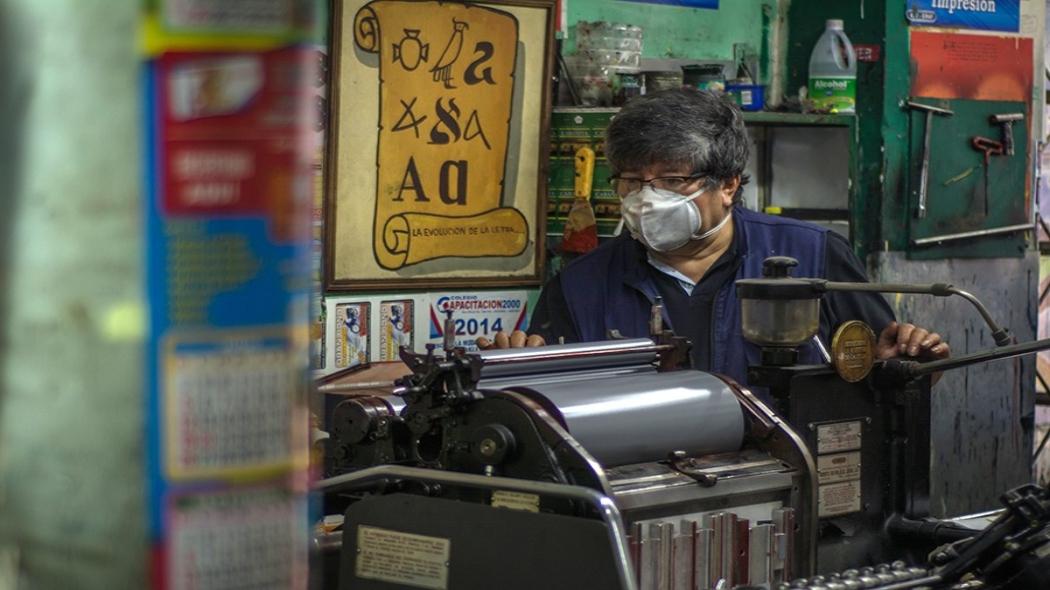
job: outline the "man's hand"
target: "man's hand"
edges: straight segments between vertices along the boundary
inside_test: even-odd
[[[546,344],[543,337],[535,334],[529,335],[520,330],[515,330],[509,336],[501,330],[494,335],[494,340],[490,340],[485,337],[477,337],[476,342],[478,348],[483,350],[492,349],[500,349],[544,346]]]
[[[911,357],[927,361],[944,359],[950,357],[950,346],[942,340],[940,335],[909,323],[900,324],[892,321],[880,334],[876,348],[876,357],[883,360],[902,356]]]
[[[933,333],[909,323],[901,324],[892,321],[880,334],[876,348],[876,358],[884,360],[897,357],[910,357],[927,361],[945,359],[950,356],[950,348],[947,342],[943,342],[939,334]],[[939,372],[931,375],[931,385],[936,383],[943,373]]]

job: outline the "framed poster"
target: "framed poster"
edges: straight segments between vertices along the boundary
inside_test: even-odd
[[[325,289],[331,291],[386,288],[538,285],[542,278],[544,227],[540,213],[545,210],[551,67],[553,56],[554,0],[492,0],[483,3],[428,0],[336,0],[332,24],[332,69],[325,214]]]

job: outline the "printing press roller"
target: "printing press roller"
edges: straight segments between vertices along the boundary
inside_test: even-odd
[[[483,362],[477,387],[481,392],[507,391],[522,394],[543,408],[605,467],[664,460],[674,450],[693,455],[740,451],[744,434],[744,412],[732,387],[718,376],[697,371],[658,372],[654,366],[659,348],[648,338],[579,345],[557,345],[540,348],[484,351],[476,356]],[[357,396],[336,409],[335,429],[350,442],[359,443],[381,422],[380,417],[396,417],[406,406],[403,387],[386,396]]]
[[[746,390],[713,374],[690,370],[662,372],[656,369],[669,346],[647,338],[580,345],[560,345],[534,349],[489,351],[440,359],[434,355],[414,358],[413,375],[401,381],[392,395],[348,399],[335,409],[327,461],[328,475],[350,482],[356,469],[392,463],[487,476],[563,483],[592,489],[612,500],[624,525],[619,540],[631,564],[623,567],[637,588],[705,589],[728,583],[774,584],[811,570],[814,549],[814,461],[799,438]],[[578,505],[540,496],[530,508],[545,513],[582,515]],[[496,492],[482,493],[443,485],[441,497],[495,504]]]
[[[590,379],[584,382],[531,383],[527,380],[505,389],[523,393],[547,409],[598,462],[607,467],[664,460],[670,451],[681,450],[692,456],[737,451],[741,448],[744,431],[743,410],[728,384],[713,375],[696,371],[677,371],[666,373],[644,373]],[[487,383],[483,379],[478,386],[485,388]]]

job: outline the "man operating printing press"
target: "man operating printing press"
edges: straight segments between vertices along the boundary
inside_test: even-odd
[[[691,341],[694,368],[721,373],[747,384],[747,366],[758,362],[761,351],[741,336],[740,307],[733,284],[738,279],[762,277],[762,261],[769,256],[789,256],[800,262],[793,275],[841,281],[866,281],[865,270],[843,237],[818,225],[749,211],[740,205],[750,144],[740,110],[720,94],[684,89],[656,93],[631,100],[614,118],[607,131],[605,151],[614,174],[609,182],[621,200],[625,232],[569,264],[543,288],[527,335],[520,331],[477,340],[482,349],[603,340],[612,329],[627,337],[647,336],[652,305],[662,300],[665,325]],[[825,363],[832,332],[841,322],[860,318],[878,332],[877,358],[904,356],[929,360],[949,357],[949,347],[937,334],[908,323],[897,323],[885,299],[879,294],[838,292],[823,297],[819,334],[799,350],[799,363]]]

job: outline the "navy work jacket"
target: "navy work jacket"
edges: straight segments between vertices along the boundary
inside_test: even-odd
[[[651,307],[658,296],[658,289],[653,281],[643,252],[639,255],[638,243],[626,233],[603,244],[597,249],[571,262],[560,274],[561,286],[569,312],[581,341],[605,340],[609,330],[615,329],[627,337],[648,337]],[[735,279],[762,278],[762,263],[768,256],[789,256],[799,261],[791,276],[825,278],[827,229],[805,222],[753,212],[738,206],[733,209],[735,231],[743,232],[740,254],[741,260]],[[744,340],[741,331],[741,313],[734,282],[729,280],[716,295],[712,320],[713,341],[711,371],[728,376],[742,384],[747,384],[747,368],[760,362],[760,348]],[[799,350],[799,364],[818,364],[826,361],[816,344],[811,340]],[[664,326],[675,329],[664,311]]]

